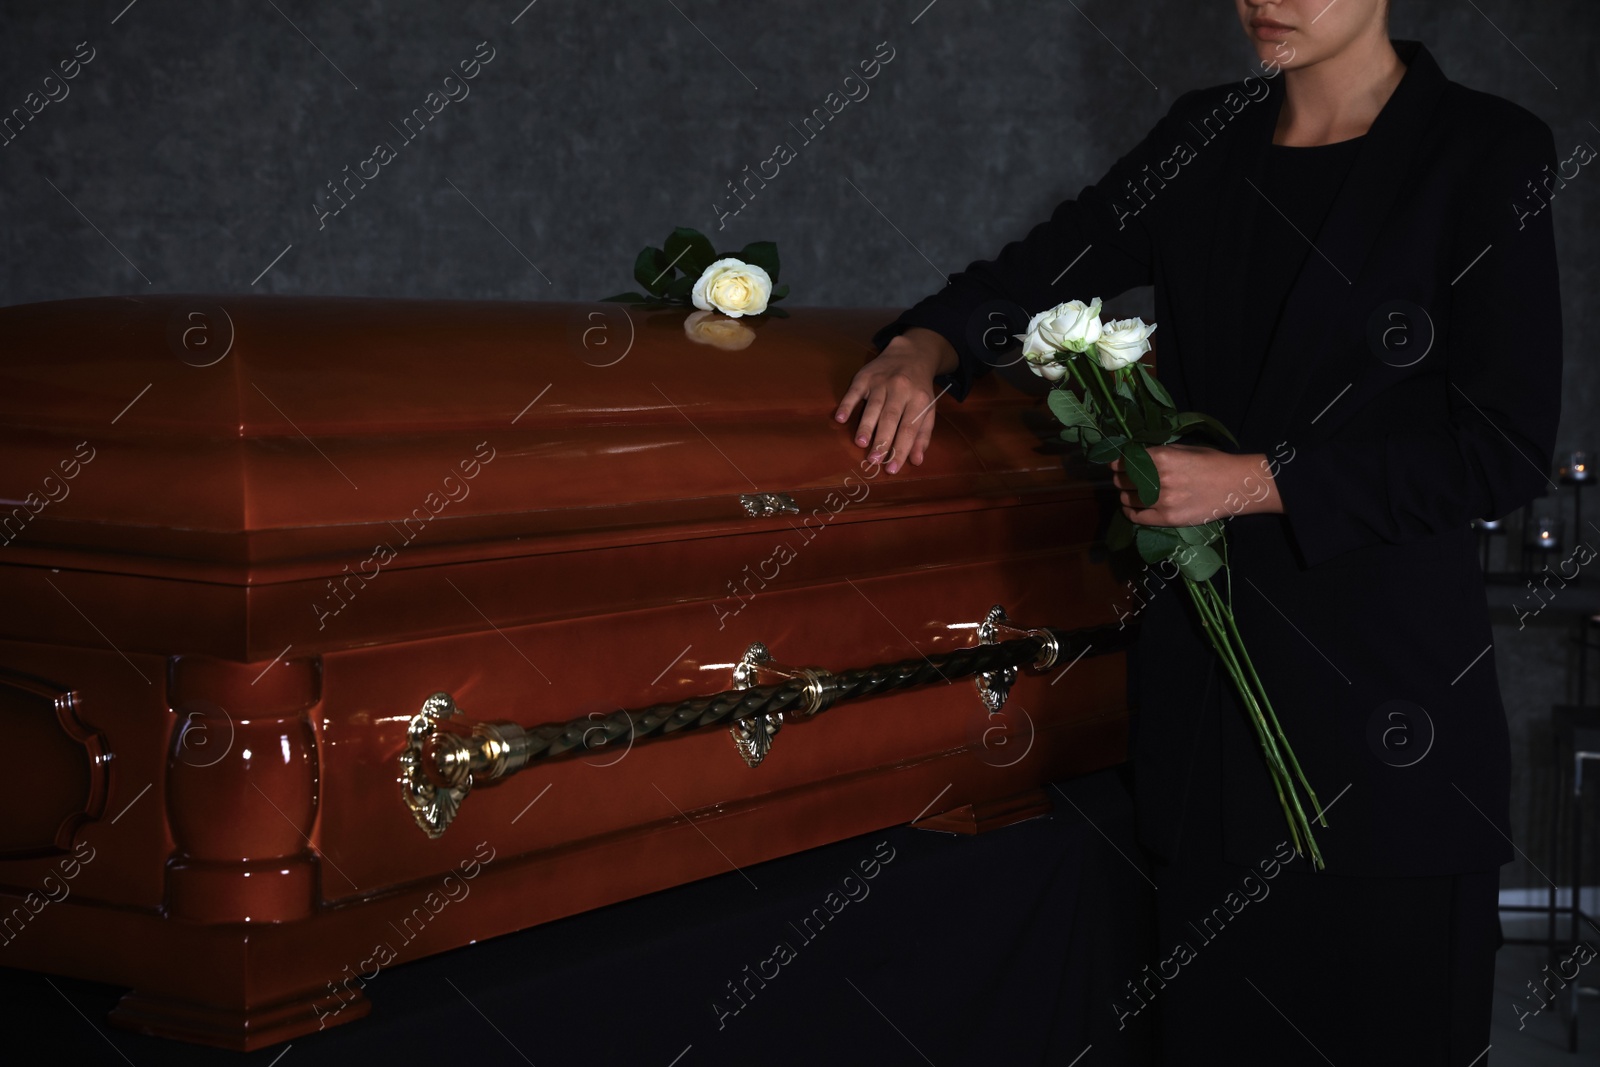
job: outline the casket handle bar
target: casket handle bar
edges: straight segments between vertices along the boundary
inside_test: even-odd
[[[985,708],[999,711],[1021,666],[1040,672],[1090,653],[1106,653],[1124,647],[1133,630],[1109,626],[1069,631],[1051,628],[1020,630],[1009,625],[1004,610],[996,605],[976,628],[980,643],[967,648],[838,672],[812,667],[790,668],[775,663],[764,644],[752,644],[734,670],[733,688],[720,693],[529,728],[510,722],[466,722],[449,693],[433,693],[409,723],[406,747],[399,756],[402,797],[421,828],[431,839],[443,835],[473,786],[510,776],[544,759],[600,749],[626,738],[629,745],[709,726],[728,725],[739,755],[753,768],[767,755],[781,723],[806,719],[836,705],[898,690],[973,676]]]
[[[797,514],[801,511],[793,498],[786,493],[760,492],[751,494],[741,494],[739,499],[747,514],[753,517],[769,517],[781,514]]]

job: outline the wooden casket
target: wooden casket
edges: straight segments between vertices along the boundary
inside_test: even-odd
[[[1064,449],[1044,404],[989,374],[962,405],[941,398],[927,463],[892,474],[867,460],[831,412],[891,311],[806,309],[754,322],[608,305],[177,296],[80,300],[0,308],[0,596],[0,720],[16,789],[0,831],[0,964],[129,986],[112,1021],[144,1032],[246,1050],[365,1015],[364,985],[384,967],[898,823],[972,832],[1043,812],[1042,784],[1125,760],[1128,709],[1116,582],[1096,541],[1109,496]]]

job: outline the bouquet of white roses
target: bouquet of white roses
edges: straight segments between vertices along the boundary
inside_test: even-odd
[[[1120,458],[1143,506],[1154,506],[1160,493],[1159,474],[1147,446],[1170,444],[1191,431],[1201,430],[1234,441],[1224,426],[1201,412],[1178,412],[1169,394],[1140,358],[1150,350],[1149,337],[1156,327],[1137,318],[1101,322],[1099,298],[1088,304],[1072,300],[1035,316],[1022,336],[1023,356],[1032,371],[1056,383],[1047,402],[1064,427],[1062,438],[1080,444],[1090,462],[1106,464]],[[1324,866],[1299,795],[1302,787],[1324,828],[1327,822],[1282,730],[1236,625],[1229,580],[1225,596],[1210,581],[1221,570],[1227,579],[1226,535],[1220,518],[1189,528],[1135,524],[1118,508],[1107,537],[1108,548],[1119,549],[1133,544],[1147,564],[1169,562],[1178,569],[1213,649],[1226,668],[1256,731],[1297,851],[1309,855],[1317,870]]]

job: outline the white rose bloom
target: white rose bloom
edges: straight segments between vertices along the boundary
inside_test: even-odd
[[[1024,342],[1024,355],[1028,357],[1048,356],[1062,350],[1081,352],[1093,345],[1101,335],[1102,329],[1099,317],[1101,306],[1100,298],[1094,298],[1088,305],[1076,300],[1065,303],[1034,316],[1030,322],[1026,333],[1020,337]]]
[[[1151,347],[1147,339],[1156,328],[1155,324],[1146,325],[1141,319],[1136,317],[1130,319],[1114,320],[1105,324],[1096,343],[1099,364],[1106,370],[1115,370],[1137,362]]]
[[[1030,370],[1034,373],[1051,381],[1059,381],[1067,375],[1067,365],[1057,362],[1040,363],[1029,360],[1028,365]]]
[[[692,301],[695,307],[705,311],[716,310],[735,318],[745,315],[759,315],[766,310],[772,287],[771,278],[763,268],[731,257],[718,260],[707,268],[693,286]]]

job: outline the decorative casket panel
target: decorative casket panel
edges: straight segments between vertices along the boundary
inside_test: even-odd
[[[736,322],[611,306],[227,297],[80,300],[0,309],[0,543],[0,708],[24,815],[0,835],[0,963],[132,986],[113,1018],[130,1028],[249,1049],[363,1015],[362,975],[381,967],[901,822],[972,831],[1043,811],[1040,784],[1122,761],[1127,721],[1117,583],[1095,544],[1106,497],[1062,447],[1044,404],[989,375],[962,405],[941,398],[928,461],[893,474],[869,462],[831,413],[889,311],[796,309],[789,318]]]

